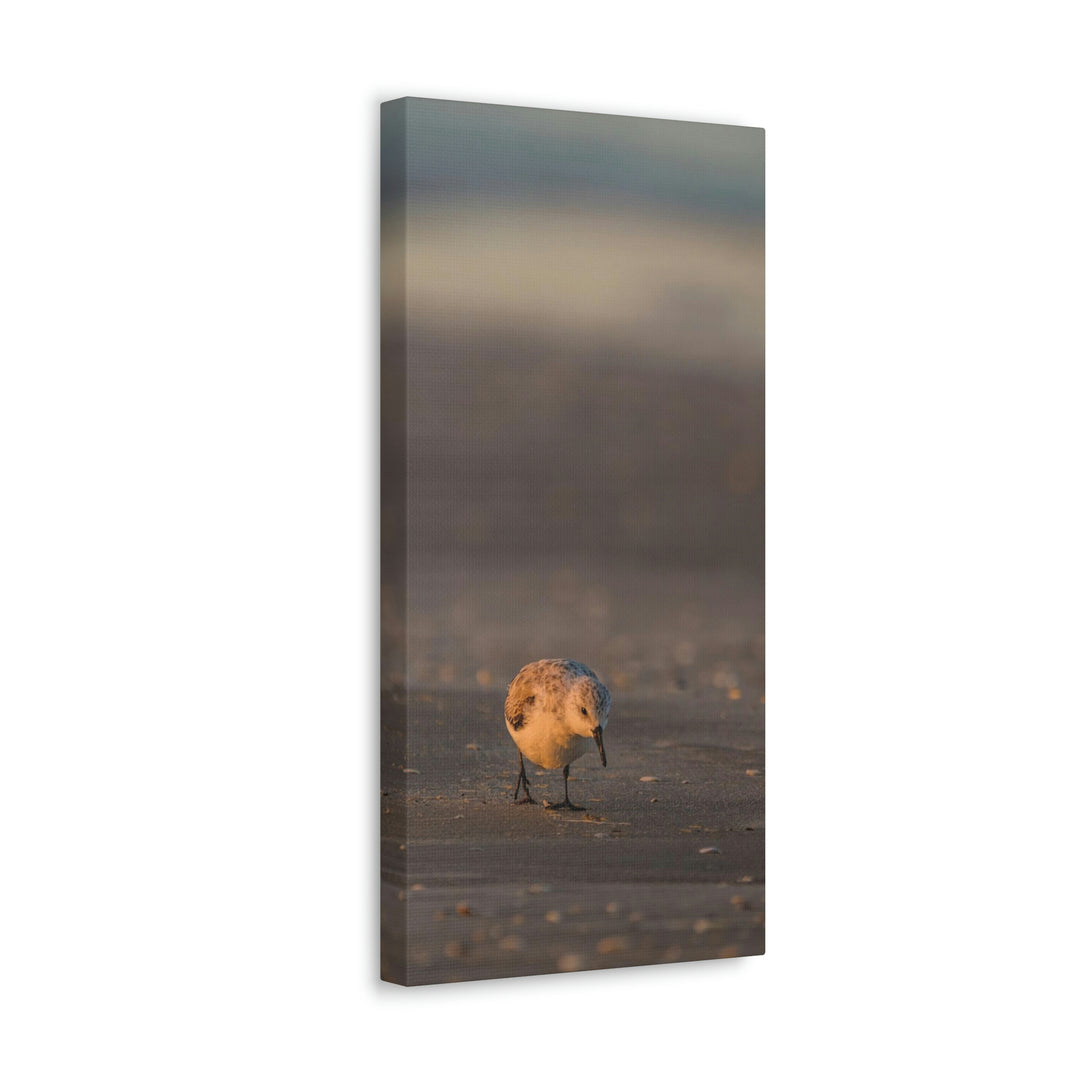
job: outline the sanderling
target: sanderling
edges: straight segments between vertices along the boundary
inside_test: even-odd
[[[525,757],[541,768],[552,769],[562,766],[565,797],[561,803],[544,805],[549,809],[584,810],[570,802],[568,790],[569,764],[584,754],[592,741],[598,746],[602,765],[607,766],[602,734],[608,721],[611,699],[610,693],[589,668],[575,661],[566,659],[547,659],[526,664],[510,684],[504,710],[506,726],[519,750],[520,769],[513,797],[518,802],[533,803],[524,764]],[[523,784],[525,795],[520,801],[516,797]]]

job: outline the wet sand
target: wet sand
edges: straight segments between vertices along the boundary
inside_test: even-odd
[[[518,755],[502,720],[502,689],[413,691],[408,699],[408,743],[403,736],[406,696],[401,690],[385,694],[383,754],[383,977],[411,985],[761,954],[765,947],[764,913],[765,833],[764,703],[731,699],[725,691],[709,689],[617,695],[605,740],[608,768],[592,753],[571,765],[570,794],[585,812],[553,811],[512,802]],[[545,772],[527,763],[534,798],[562,798],[562,771]]]

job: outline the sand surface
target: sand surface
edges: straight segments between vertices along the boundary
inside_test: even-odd
[[[764,950],[765,803],[764,704],[711,689],[617,695],[605,739],[609,767],[601,768],[598,754],[589,754],[571,766],[570,795],[585,812],[547,811],[540,805],[515,805],[511,797],[517,772],[517,753],[502,720],[503,689],[413,691],[408,699],[408,742],[402,738],[405,692],[388,692],[384,705],[382,809],[384,978],[402,971],[409,985],[761,954]],[[562,774],[527,766],[535,799],[562,799]]]

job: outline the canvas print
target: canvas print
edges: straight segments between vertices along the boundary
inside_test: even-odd
[[[408,98],[382,106],[382,775],[382,978],[413,985],[750,956],[765,950],[765,502],[764,131],[748,127]]]

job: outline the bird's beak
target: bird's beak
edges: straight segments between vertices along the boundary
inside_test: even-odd
[[[602,764],[606,768],[606,756],[603,743],[603,729],[598,725],[592,732],[593,737],[598,747]]]

